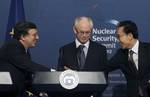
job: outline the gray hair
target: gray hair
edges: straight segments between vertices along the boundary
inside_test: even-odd
[[[87,20],[90,24],[91,29],[93,29],[93,22],[91,18],[89,17],[84,16],[80,17],[77,17],[75,20],[74,24],[74,28],[77,29],[80,21],[84,19],[88,19]]]

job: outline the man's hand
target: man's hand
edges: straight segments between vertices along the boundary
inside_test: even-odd
[[[39,95],[39,97],[49,97],[48,94],[44,92],[40,92]]]
[[[71,69],[69,67],[65,66],[64,67],[65,70]]]

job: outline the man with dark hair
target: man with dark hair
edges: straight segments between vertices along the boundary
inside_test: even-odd
[[[30,28],[37,29],[36,25],[34,23],[28,22],[19,22],[19,24],[18,22],[14,28],[15,35],[14,33],[13,38],[17,39],[18,41],[21,37],[22,34],[24,36],[28,34],[28,30],[32,29]]]
[[[13,38],[5,43],[4,44],[0,49],[0,67],[1,71],[9,71],[11,75],[13,83],[13,84],[15,87],[15,92],[14,92],[8,96],[13,97],[21,97],[24,90],[25,91],[28,87],[32,79],[32,77],[31,79],[33,73],[37,71],[46,71],[50,70],[48,68],[36,63],[32,61],[29,52],[29,48],[34,47],[39,38],[37,28],[35,24],[30,22],[20,22],[16,24],[14,28],[14,33]]]
[[[150,78],[150,43],[145,43],[138,40],[138,30],[136,24],[133,22],[128,20],[126,21],[121,21],[117,26],[117,31],[116,33],[118,37],[121,47],[116,53],[110,60],[108,66],[108,71],[111,71],[117,69],[121,69],[125,76],[127,81],[127,97],[147,97],[147,91],[148,81]]]

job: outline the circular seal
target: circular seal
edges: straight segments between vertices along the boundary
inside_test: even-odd
[[[59,81],[62,87],[66,89],[72,89],[76,88],[79,82],[79,78],[77,72],[72,70],[67,70],[63,72],[62,72],[59,77]]]

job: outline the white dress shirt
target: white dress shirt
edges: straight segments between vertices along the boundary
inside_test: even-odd
[[[129,48],[129,52],[131,49],[134,53],[133,54],[133,60],[136,66],[136,67],[138,71],[138,53],[139,45],[139,41],[137,40],[134,46],[130,49]]]
[[[80,43],[77,39],[75,39],[76,47],[77,49],[80,45],[84,45],[85,47],[83,49],[85,54],[85,58],[87,56],[89,45],[90,41],[88,41],[84,44]]]

